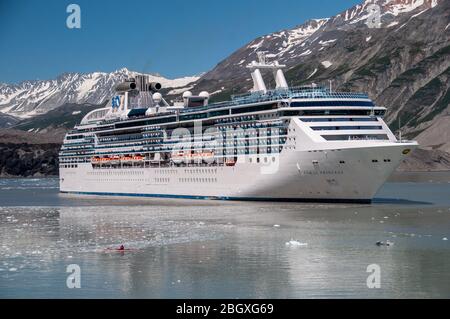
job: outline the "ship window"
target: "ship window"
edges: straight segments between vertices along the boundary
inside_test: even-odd
[[[370,106],[370,107],[374,106],[374,103],[370,101],[341,101],[335,100],[337,101],[323,101],[301,102],[295,102],[291,103],[291,107],[314,107],[333,106],[363,106],[361,107]]]
[[[265,104],[267,105],[261,105],[249,107],[246,107],[234,109],[231,110],[232,114],[237,114],[254,112],[258,112],[266,110],[270,110],[274,108],[274,105],[270,104]],[[276,108],[276,105],[275,106]]]
[[[322,137],[328,141],[345,141],[364,140],[388,140],[388,136],[384,134],[364,135],[349,135],[345,134],[343,135],[322,135]]]
[[[317,127],[312,127],[313,130],[380,130],[383,128],[380,126],[338,126],[334,127],[324,126],[319,126]]]
[[[300,118],[301,121],[306,122],[350,122],[354,121],[355,122],[378,122],[378,118],[374,117],[367,117],[347,118],[349,117],[343,118],[333,118],[321,117],[319,118]]]
[[[321,116],[325,115],[342,116],[371,116],[372,110],[363,109],[361,110],[358,109],[354,110],[343,109],[345,110],[313,110],[291,111],[284,111],[280,112],[280,116]],[[384,115],[384,110],[377,110],[374,115],[379,116]]]

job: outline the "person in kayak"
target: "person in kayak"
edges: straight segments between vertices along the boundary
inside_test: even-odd
[[[124,245],[122,245],[116,250],[120,251],[124,251],[125,250]]]

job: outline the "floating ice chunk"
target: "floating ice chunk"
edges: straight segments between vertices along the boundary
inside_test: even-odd
[[[303,243],[293,240],[290,241],[285,243],[286,246],[293,247],[304,247],[309,245],[307,243]]]
[[[448,241],[448,239],[449,238],[445,237],[441,240],[446,241]]]

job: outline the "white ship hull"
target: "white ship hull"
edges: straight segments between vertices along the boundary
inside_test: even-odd
[[[245,163],[238,162],[234,167],[223,166],[195,167],[140,168],[118,169],[93,169],[90,163],[79,164],[77,168],[61,169],[61,192],[86,195],[155,197],[205,199],[242,200],[321,201],[344,202],[370,202],[381,187],[405,157],[404,150],[415,148],[417,143],[396,143],[364,142],[369,146],[361,147],[356,141],[354,146],[346,145],[346,148],[305,151],[287,150],[282,152],[279,157],[268,157],[266,164],[262,158],[261,163],[249,162],[250,157],[245,158]]]

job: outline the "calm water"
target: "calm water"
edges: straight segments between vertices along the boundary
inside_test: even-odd
[[[450,298],[450,242],[444,239],[450,237],[450,183],[438,173],[438,177],[424,175],[413,183],[391,182],[383,186],[374,205],[330,205],[283,203],[250,203],[166,200],[80,199],[58,195],[58,180],[51,179],[0,180],[0,297],[65,298],[358,298]],[[69,289],[66,285],[66,266],[77,263],[81,270],[81,289]],[[381,289],[368,289],[366,283],[368,264],[378,264],[381,268]],[[121,253],[106,250],[122,243],[134,250]],[[374,244],[379,240],[395,242],[391,247],[378,247]],[[287,245],[292,239],[301,245]]]

